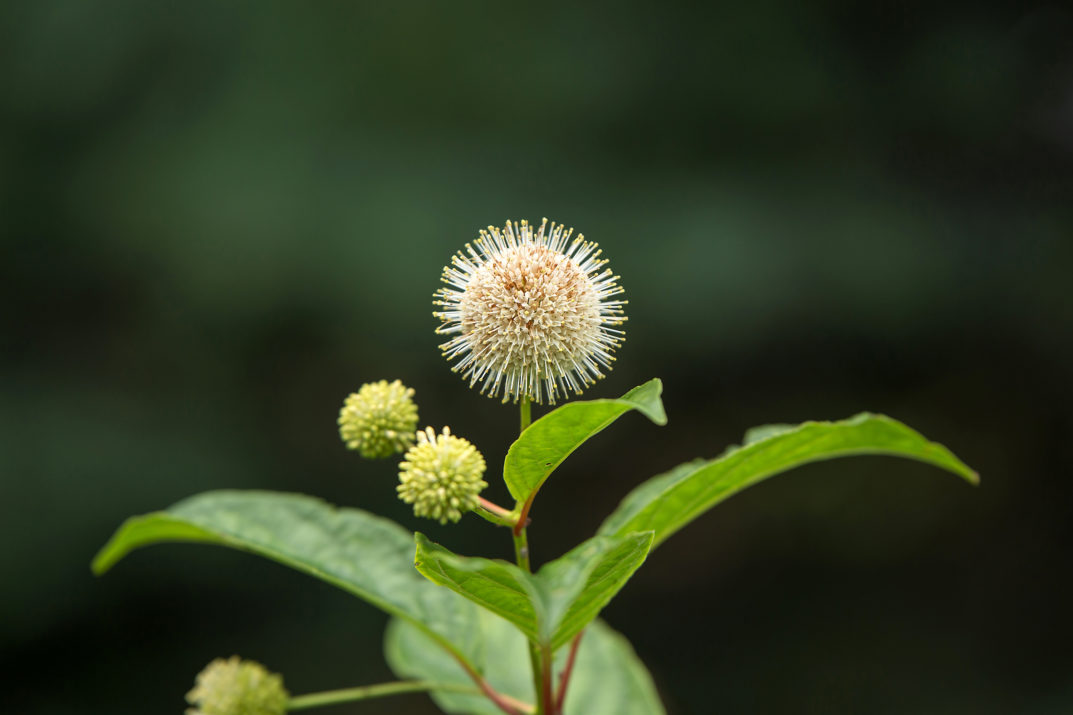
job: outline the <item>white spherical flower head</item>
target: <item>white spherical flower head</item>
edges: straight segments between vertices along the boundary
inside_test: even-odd
[[[442,280],[448,286],[437,290],[435,304],[443,308],[433,314],[443,322],[436,332],[454,336],[440,347],[448,360],[458,360],[453,369],[490,396],[502,396],[504,402],[523,398],[552,404],[569,389],[578,395],[612,366],[614,350],[621,344],[625,334],[614,327],[623,324],[625,300],[611,300],[623,292],[596,243],[585,241],[581,233],[571,241],[572,230],[544,219],[536,232],[527,221],[507,222],[502,231],[492,226],[452,258],[452,265],[444,269]]]

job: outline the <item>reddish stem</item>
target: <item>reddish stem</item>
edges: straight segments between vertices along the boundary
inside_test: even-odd
[[[513,521],[513,512],[488,500],[483,497],[478,497],[481,506],[486,510],[507,521]]]
[[[574,665],[579,647],[584,631],[580,631],[572,641],[564,669],[560,675],[560,679],[559,688],[555,704],[555,713],[561,713],[564,705],[567,689]]]
[[[526,528],[529,522],[528,515],[537,492],[534,491],[525,502],[519,514],[517,522],[513,528],[513,532],[515,536],[518,536],[522,530]]]
[[[553,696],[552,677],[553,663],[550,648],[546,647],[541,647],[542,671],[542,694],[540,699],[547,715],[555,715],[558,711]]]
[[[456,656],[456,659],[484,694],[498,707],[508,715],[526,715],[530,710],[528,705],[520,702],[495,690],[470,664],[463,659]]]

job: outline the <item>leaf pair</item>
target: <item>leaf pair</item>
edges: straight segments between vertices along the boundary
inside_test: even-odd
[[[654,547],[714,506],[743,489],[776,474],[810,462],[860,454],[895,455],[927,462],[976,482],[977,475],[941,445],[929,441],[900,422],[884,416],[864,413],[840,422],[807,422],[800,425],[767,425],[749,430],[742,447],[731,447],[714,460],[699,460],[681,465],[638,486],[605,521],[596,536],[533,575],[505,562],[458,556],[418,535],[417,567],[424,575],[514,623],[530,640],[556,649],[568,641],[614,596]],[[581,444],[627,411],[636,408],[659,425],[667,421],[660,401],[661,383],[654,379],[616,400],[577,401],[559,408],[533,424],[509,449],[504,468],[505,481],[526,515],[537,491],[556,467]]]
[[[532,574],[504,561],[457,555],[417,533],[416,567],[430,580],[452,590],[516,625],[532,642],[557,650],[585,627],[613,597],[645,559],[654,538],[651,531],[594,537]],[[621,398],[571,402],[560,407],[530,425],[510,447],[504,461],[504,479],[524,520],[535,496],[552,472],[578,447],[628,411],[637,410],[659,425],[667,423],[661,399],[662,383],[657,378],[631,390]]]
[[[502,561],[459,556],[417,534],[416,567],[427,578],[460,594],[516,625],[520,631],[535,643],[555,650],[568,642],[590,622],[621,588],[643,562],[653,542],[653,532],[644,532],[618,536],[600,536],[590,539],[561,557],[547,564],[537,574],[531,574],[512,564]]]
[[[749,429],[742,446],[729,448],[719,457],[685,463],[638,486],[603,523],[598,534],[624,536],[636,532],[654,531],[653,548],[717,504],[745,488],[770,477],[808,463],[853,455],[888,455],[922,461],[961,476],[975,485],[979,476],[941,444],[931,442],[906,425],[882,414],[862,413],[842,421],[767,425]],[[504,466],[504,477],[510,491],[520,504],[529,504],[553,470],[580,445],[627,411],[635,408],[657,424],[667,423],[660,397],[662,383],[655,378],[616,400],[575,401],[559,408],[532,424],[509,449]]]

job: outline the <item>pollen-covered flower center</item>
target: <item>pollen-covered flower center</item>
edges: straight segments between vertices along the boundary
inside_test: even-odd
[[[529,243],[517,246],[486,262],[477,269],[459,301],[461,331],[473,354],[499,355],[503,370],[537,368],[542,378],[549,367],[560,374],[577,366],[599,336],[601,321],[599,299],[589,279],[571,259],[542,245]]]
[[[458,360],[452,369],[461,373],[474,385],[481,382],[481,393],[502,394],[504,401],[524,399],[553,402],[568,390],[577,394],[604,374],[614,361],[613,352],[621,344],[624,300],[614,298],[623,292],[597,245],[579,235],[571,240],[572,231],[545,219],[536,231],[527,221],[507,222],[502,231],[492,226],[453,258],[441,277],[446,286],[436,292],[437,317],[443,321],[437,333],[453,336],[440,346],[448,360]]]

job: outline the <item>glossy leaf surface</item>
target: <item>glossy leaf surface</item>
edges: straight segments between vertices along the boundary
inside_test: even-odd
[[[679,466],[642,484],[627,496],[600,528],[599,534],[609,535],[651,530],[655,532],[654,547],[714,506],[738,492],[769,477],[807,463],[854,455],[890,455],[925,462],[956,474],[976,485],[979,476],[941,444],[931,442],[904,424],[883,415],[863,413],[840,422],[806,422],[796,426],[774,425],[751,429],[744,446],[730,448],[715,460],[697,460]]]
[[[511,446],[504,461],[504,479],[511,494],[520,504],[528,501],[543,484],[551,473],[580,445],[630,410],[637,410],[658,425],[665,425],[667,420],[661,400],[662,382],[657,378],[631,390],[621,398],[569,402],[532,423]]]
[[[257,491],[214,491],[191,497],[166,510],[128,519],[95,557],[92,570],[100,575],[135,548],[163,542],[210,543],[248,551],[292,567],[349,592],[395,616],[411,620],[452,651],[464,657],[478,646],[466,628],[476,608],[468,601],[427,581],[413,567],[414,547],[412,534],[396,523],[358,509],[337,508],[315,498],[302,495]]]

